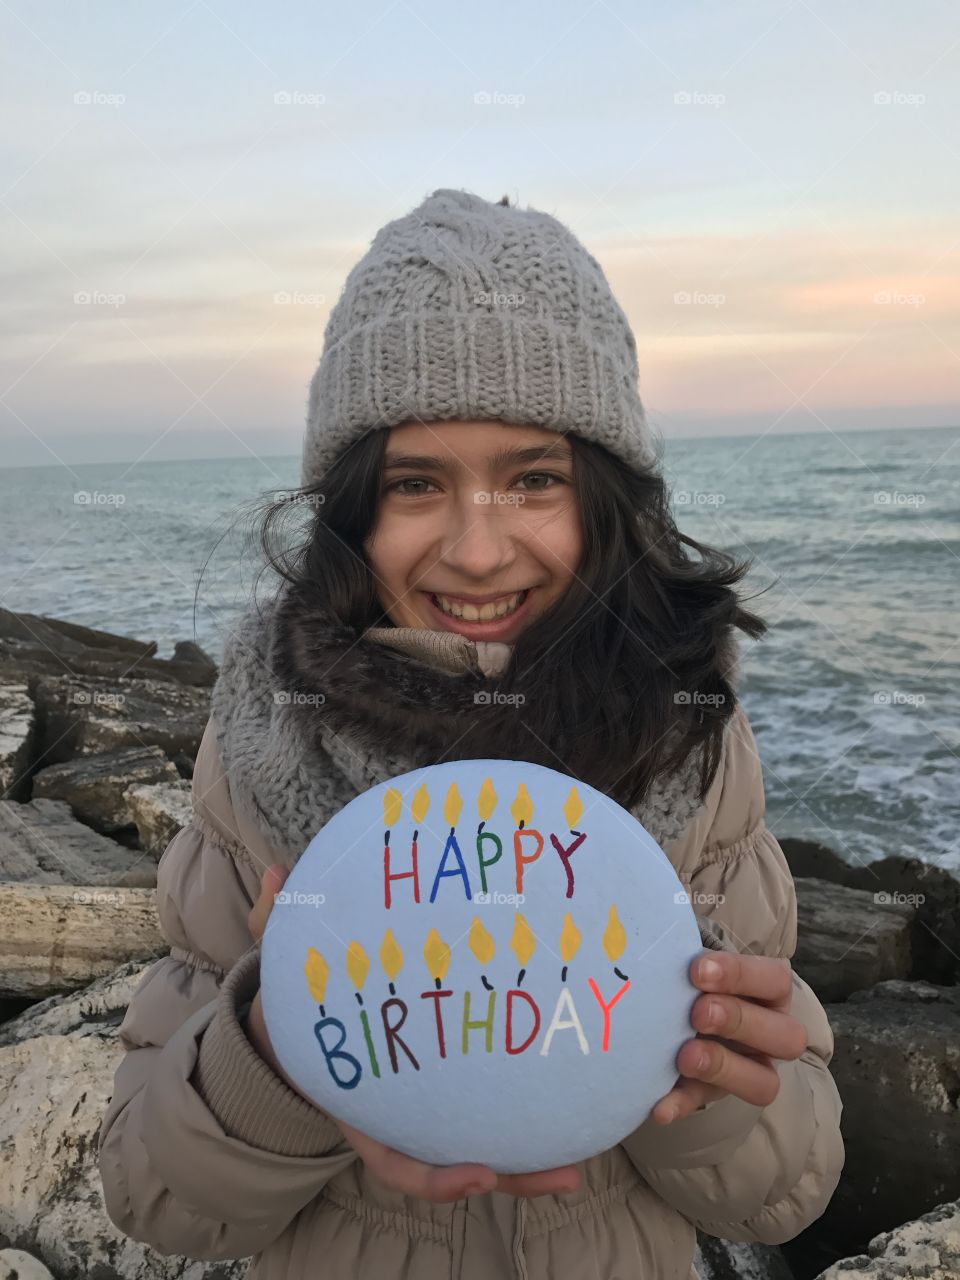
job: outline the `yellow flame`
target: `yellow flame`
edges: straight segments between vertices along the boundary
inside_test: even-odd
[[[522,914],[517,912],[515,918],[515,923],[510,945],[521,967],[526,967],[535,948],[535,937]]]
[[[430,801],[428,789],[425,784],[421,784],[414,795],[411,804],[411,812],[415,822],[419,825],[423,820],[429,808]]]
[[[583,805],[575,786],[571,786],[568,797],[563,807],[563,813],[570,829],[574,829],[583,812]]]
[[[482,924],[479,919],[475,917],[470,929],[468,944],[471,950],[479,962],[484,966],[489,963],[495,952],[495,945],[492,937]]]
[[[490,778],[485,778],[481,786],[478,798],[478,811],[480,817],[484,822],[490,818],[497,804],[497,796]]]
[[[443,979],[448,969],[451,955],[449,946],[444,942],[435,928],[431,928],[424,946],[423,953],[428,971],[433,978]]]
[[[402,797],[400,791],[392,787],[386,790],[383,799],[384,825],[387,829],[393,826],[400,820],[402,809]]]
[[[389,927],[385,932],[383,942],[380,949],[380,956],[381,964],[390,981],[393,982],[403,965],[403,955]]]
[[[617,914],[615,905],[611,905],[609,913],[607,925],[604,932],[602,941],[604,950],[611,962],[616,961],[625,949],[626,943],[626,934]]]
[[[574,924],[570,913],[566,913],[564,919],[560,937],[560,950],[562,959],[565,965],[571,960],[579,948],[581,937],[580,932]]]
[[[526,789],[525,785],[521,782],[518,786],[516,797],[510,807],[510,811],[518,825],[522,820],[527,826],[531,819],[533,810],[532,801]]]
[[[457,820],[462,808],[462,801],[456,783],[452,782],[448,789],[444,805],[444,817],[447,824],[452,827],[456,825]]]
[[[307,950],[307,958],[304,968],[307,984],[314,1001],[318,1004],[323,1004],[329,970],[323,955],[310,945]]]
[[[357,941],[352,941],[347,948],[346,959],[346,966],[349,978],[357,990],[361,990],[365,982],[369,969],[369,960],[362,946]]]

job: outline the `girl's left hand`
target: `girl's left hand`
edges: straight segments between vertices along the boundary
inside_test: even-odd
[[[677,1085],[654,1105],[651,1114],[657,1123],[668,1124],[689,1114],[703,1103],[731,1094],[761,1108],[775,1101],[781,1083],[773,1059],[798,1059],[807,1047],[806,1027],[789,1013],[793,986],[791,965],[788,959],[706,950],[691,965],[690,978],[706,994],[697,998],[691,1012],[691,1022],[699,1036],[683,1044],[675,1060],[681,1077]]]

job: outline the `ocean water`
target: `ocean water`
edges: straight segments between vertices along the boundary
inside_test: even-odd
[[[752,559],[753,567],[742,588],[771,629],[759,643],[743,637],[743,702],[756,734],[764,770],[769,825],[776,834],[820,841],[854,864],[893,854],[915,855],[960,874],[960,642],[960,428],[673,441],[664,463],[678,523],[691,537]],[[0,602],[7,608],[54,616],[158,642],[160,656],[169,656],[178,639],[195,639],[218,661],[228,626],[252,597],[259,562],[252,519],[257,501],[298,483],[298,459],[290,457],[0,470]]]

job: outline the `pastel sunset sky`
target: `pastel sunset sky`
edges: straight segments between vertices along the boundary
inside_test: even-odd
[[[38,7],[16,0],[0,7],[4,89],[0,131],[3,267],[0,379],[0,456],[6,465],[298,453],[309,379],[321,350],[323,326],[347,273],[383,223],[409,211],[436,187],[456,187],[549,211],[566,223],[600,261],[637,335],[643,399],[652,422],[666,437],[956,425],[960,416],[960,13],[952,3],[828,5],[825,0],[659,5],[593,0],[464,6],[430,0],[261,5],[189,0],[163,5],[53,0]]]

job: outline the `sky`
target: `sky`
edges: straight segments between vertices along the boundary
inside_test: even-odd
[[[868,4],[865,0],[669,5],[603,0],[451,5],[448,0],[256,5],[197,0],[165,4],[5,0],[0,7],[0,271],[0,466],[299,453],[309,381],[321,352],[324,324],[348,272],[384,223],[409,212],[437,187],[461,188],[550,212],[571,228],[601,264],[637,336],[641,397],[652,425],[668,437],[943,427],[960,422],[960,11],[950,2]]]

